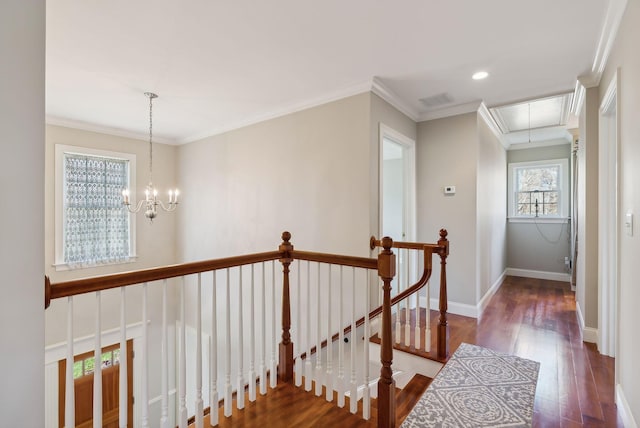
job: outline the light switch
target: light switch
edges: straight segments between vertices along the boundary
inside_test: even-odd
[[[450,185],[444,187],[444,194],[447,195],[451,195],[455,194],[456,190],[455,186]]]
[[[633,236],[633,214],[631,210],[629,210],[625,215],[624,225],[626,233],[629,236]]]

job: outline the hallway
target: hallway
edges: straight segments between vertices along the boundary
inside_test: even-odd
[[[463,321],[461,317],[451,316],[451,353],[463,341],[538,361],[541,365],[536,394],[533,423],[533,427],[573,427],[586,426],[611,427],[622,426],[615,404],[614,385],[614,359],[600,355],[593,344],[583,343],[575,311],[575,293],[571,291],[568,283],[517,277],[507,277],[477,323]]]

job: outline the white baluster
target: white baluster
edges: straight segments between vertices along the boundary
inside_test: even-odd
[[[357,341],[356,324],[356,291],[355,293],[356,285],[356,275],[355,268],[352,267],[352,276],[351,299],[351,331],[350,336],[351,336],[350,359],[351,368],[350,387],[350,410],[354,415],[357,411],[357,403],[358,399],[357,394],[356,369],[356,345]]]
[[[225,363],[225,379],[224,402],[224,414],[226,418],[232,415],[232,396],[231,373],[231,335],[230,326],[231,322],[230,311],[231,306],[230,299],[230,272],[228,267],[226,270],[226,304],[225,308],[226,314],[226,320],[225,349],[226,354]]]
[[[170,428],[168,408],[168,325],[168,286],[166,278],[163,282],[162,295],[162,323],[161,356],[161,394],[162,398],[161,407],[161,413],[160,424],[161,428]]]
[[[397,304],[396,309],[395,335],[395,343],[398,344],[401,342],[401,320],[402,306],[403,302],[402,301]],[[402,252],[398,251],[397,264],[397,287],[396,294],[400,294],[402,291],[402,274],[401,253]]]
[[[368,420],[370,419],[370,389],[369,385],[370,375],[369,368],[370,364],[369,357],[369,343],[371,335],[369,314],[370,300],[370,272],[366,271],[367,280],[366,283],[366,289],[365,293],[366,299],[364,329],[364,355],[363,359],[364,369],[364,380],[363,403],[363,419]]]
[[[405,315],[405,346],[410,346],[411,340],[411,314],[412,300],[412,296],[408,296],[406,300]],[[405,249],[405,257],[407,270],[406,279],[407,284],[405,288],[408,289],[412,285],[410,272],[409,249]]]
[[[267,340],[266,331],[266,312],[267,308],[266,301],[266,274],[265,272],[266,266],[265,262],[262,262],[262,311],[261,334],[262,342],[260,372],[260,394],[264,396],[267,392],[267,380],[266,357],[266,344]]]
[[[179,357],[179,398],[178,419],[180,428],[187,428],[188,417],[186,405],[186,307],[185,284],[185,278],[181,276],[180,293],[180,334]]]
[[[202,393],[202,324],[201,320],[202,316],[201,312],[201,273],[198,273],[197,281],[196,324],[196,387],[195,410],[195,422],[196,428],[203,428],[204,409]]]
[[[238,309],[238,339],[239,343],[238,350],[238,370],[237,385],[236,406],[239,410],[244,408],[245,396],[244,390],[245,388],[243,374],[244,366],[243,368],[244,359],[243,312],[243,294],[242,290],[243,286],[242,266],[238,267],[239,273],[239,279],[238,296],[239,300]]]
[[[96,291],[96,317],[95,336],[94,359],[94,371],[93,394],[93,424],[94,428],[102,428],[102,366],[101,357],[102,353],[101,338],[101,291]]]
[[[127,428],[128,420],[128,372],[131,368],[128,367],[128,352],[130,352],[127,346],[126,331],[126,288],[121,286],[120,291],[120,350],[119,373],[119,428]]]
[[[305,361],[304,376],[305,374],[305,391],[311,391],[312,387],[312,375],[311,348],[311,296],[310,273],[310,262],[307,260],[307,270],[306,312],[306,339],[307,349]]]
[[[254,283],[255,279],[254,272],[254,263],[251,267],[250,301],[250,345],[249,380],[249,400],[253,403],[256,399],[256,383],[255,360],[255,295],[254,297],[255,290]]]
[[[272,312],[272,325],[271,346],[272,344],[271,353],[270,376],[270,385],[273,390],[277,385],[277,368],[276,349],[277,345],[276,328],[276,300],[275,273],[275,259],[272,263],[272,300],[271,304]]]
[[[67,346],[66,369],[65,378],[66,376],[65,393],[65,426],[70,427],[75,427],[75,389],[73,373],[74,361],[74,356],[73,343],[74,339],[73,332],[73,296],[69,296],[67,302]]]
[[[431,346],[431,330],[430,326],[431,322],[430,305],[430,281],[428,281],[426,285],[426,306],[425,313],[426,311],[425,320],[425,335],[424,346],[426,352],[430,352]]]
[[[414,335],[415,341],[414,348],[418,351],[421,347],[421,316],[420,299],[420,295],[422,291],[421,289],[416,292],[415,321],[415,328]]]
[[[338,355],[338,376],[336,388],[338,395],[338,406],[342,408],[345,404],[344,371],[343,358],[344,360],[344,339],[343,316],[343,267],[341,264],[340,268],[339,291],[340,295],[339,299],[339,332]]]
[[[322,348],[321,327],[321,295],[320,291],[321,287],[321,273],[320,264],[317,264],[317,273],[316,296],[316,305],[317,303],[316,312],[316,356],[315,363],[316,361],[315,372],[315,392],[316,396],[322,396],[322,365],[321,352]]]
[[[302,337],[301,308],[301,293],[302,289],[301,274],[301,264],[299,258],[297,261],[297,283],[295,288],[297,297],[296,314],[297,321],[294,329],[296,341],[293,343],[297,343],[298,347],[302,345],[301,335]],[[302,385],[303,369],[303,363],[299,354],[294,363],[295,385],[299,387]]]
[[[149,422],[148,418],[149,414],[148,375],[148,326],[147,319],[148,321],[147,283],[143,283],[142,308],[142,354],[141,358],[142,364],[141,382],[142,388],[141,393],[142,397],[141,410],[141,426],[145,428],[149,427]]]
[[[327,310],[327,349],[326,353],[327,357],[326,364],[326,374],[325,378],[326,400],[330,402],[333,400],[333,384],[332,361],[332,335],[333,337],[331,322],[333,318],[332,309],[332,271],[331,264],[328,264]]]
[[[219,418],[219,401],[217,385],[217,379],[218,363],[217,354],[218,350],[217,337],[217,288],[216,284],[217,276],[217,271],[213,271],[213,287],[212,291],[211,322],[211,336],[210,359],[210,426],[217,426]]]

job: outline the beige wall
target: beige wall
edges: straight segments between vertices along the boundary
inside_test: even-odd
[[[506,151],[504,147],[485,122],[479,113],[477,117],[478,137],[477,197],[477,254],[477,301],[479,302],[492,286],[496,285],[500,281],[507,266],[506,225],[506,203],[507,187],[506,164]]]
[[[45,65],[45,1],[26,1],[0,2],[0,55],[3,63],[0,70],[0,127],[4,139],[0,145],[0,157],[3,161],[0,176],[2,187],[2,208],[0,212],[0,266],[2,271],[0,307],[0,340],[2,344],[2,355],[0,359],[0,411],[3,427],[44,427],[44,366],[43,257],[44,145]]]
[[[586,95],[580,118],[580,137],[577,155],[577,171],[578,175],[577,190],[578,194],[577,209],[578,213],[577,226],[577,258],[575,266],[576,270],[576,300],[586,328],[595,330],[598,326],[598,290],[597,286],[598,276],[598,105],[598,88],[591,88],[586,90]]]
[[[276,249],[283,230],[292,232],[292,242],[296,248],[368,256],[370,197],[369,94],[362,94],[180,146],[178,164],[179,183],[186,189],[179,217],[178,243],[179,259],[185,261]]]
[[[451,253],[447,261],[448,300],[475,307],[477,302],[476,289],[477,250],[476,243],[476,204],[478,153],[477,113],[468,114],[418,123],[417,158],[417,188],[418,240],[425,242],[433,242],[438,239],[437,232],[440,228],[448,229],[451,244]],[[446,185],[456,185],[456,194],[452,196],[445,196],[442,189]],[[438,295],[438,280],[433,280],[430,285],[433,298]],[[439,268],[435,268],[432,278],[439,278]]]
[[[627,236],[622,226],[619,235],[619,298],[618,317],[619,321],[618,354],[616,360],[617,380],[620,384],[620,391],[627,401],[636,423],[640,423],[640,373],[637,369],[637,357],[640,353],[640,343],[638,339],[637,326],[640,320],[637,304],[640,300],[640,289],[637,282],[640,277],[640,264],[637,259],[640,254],[640,231],[638,217],[640,213],[640,129],[638,125],[640,108],[640,55],[638,55],[638,42],[640,38],[640,1],[629,1],[600,85],[599,98],[603,97],[617,69],[621,83],[618,89],[619,106],[618,117],[620,126],[619,135],[620,146],[619,159],[619,207],[622,215],[631,209],[634,214],[634,236]]]

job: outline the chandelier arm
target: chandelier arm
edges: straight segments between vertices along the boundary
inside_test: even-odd
[[[141,210],[142,206],[146,201],[145,200],[141,200],[136,204],[135,208],[131,208],[131,204],[129,203],[124,203],[124,204],[127,208],[127,210],[131,213],[137,213]]]
[[[177,208],[178,202],[170,202],[167,207],[162,201],[158,200],[156,202],[157,206],[158,205],[165,211],[169,212],[173,211]]]

